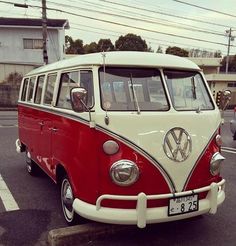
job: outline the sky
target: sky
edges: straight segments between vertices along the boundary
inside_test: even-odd
[[[186,49],[194,49],[207,50],[213,52],[220,50],[223,55],[227,55],[229,38],[227,33],[232,27],[230,53],[232,55],[236,54],[236,38],[233,40],[236,35],[236,0],[134,0],[47,0],[47,18],[68,19],[70,27],[65,33],[75,39],[82,39],[84,44],[88,44],[92,42],[97,42],[101,39],[108,38],[114,43],[122,34],[133,33],[142,37],[155,52],[160,45],[164,51],[169,46],[177,46]],[[41,0],[18,0],[0,1],[0,17],[29,18],[41,18],[42,13],[41,8]],[[29,8],[23,8],[15,7],[13,3],[28,4]]]

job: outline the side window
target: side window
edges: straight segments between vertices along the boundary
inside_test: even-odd
[[[36,77],[31,77],[33,78],[30,78],[28,89],[27,101],[29,102],[33,102],[33,96],[34,88]]]
[[[57,106],[62,108],[71,109],[70,94],[71,89],[75,87],[82,87],[86,89],[88,93],[88,97],[87,104],[88,107],[92,107],[94,102],[93,83],[92,71],[90,70],[78,70],[80,71],[75,71],[64,73],[62,73],[60,81],[59,95],[58,97]]]
[[[53,94],[56,80],[57,74],[49,74],[47,77],[46,86],[44,98],[44,104],[46,104],[51,105],[53,98]]]
[[[25,80],[24,78],[23,86],[20,99],[22,100],[20,101],[25,101],[26,99],[27,86],[28,84],[29,79],[27,77]]]
[[[35,102],[36,104],[40,104],[42,96],[42,92],[44,81],[45,75],[41,75],[43,76],[39,76],[37,80],[36,94],[35,98]]]
[[[79,73],[78,71],[75,71],[71,72],[61,73],[59,93],[57,102],[57,106],[61,108],[69,109],[73,108],[71,107],[70,96],[70,90],[75,87],[78,87],[79,85]]]
[[[80,72],[80,87],[84,87],[87,91],[88,95],[87,106],[90,108],[92,108],[94,103],[94,99],[93,82],[93,75],[91,70],[84,70]]]

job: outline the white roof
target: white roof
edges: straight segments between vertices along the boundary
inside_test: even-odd
[[[59,69],[63,69],[78,66],[88,66],[95,65],[102,66],[104,59],[103,54],[105,54],[105,64],[111,66],[136,66],[149,67],[168,68],[183,69],[200,70],[200,68],[194,63],[188,59],[176,56],[149,52],[124,51],[113,51],[115,52],[95,53],[83,55],[79,55],[75,57],[57,62],[47,65],[41,67],[34,70],[26,75],[32,75],[38,73],[43,73]]]

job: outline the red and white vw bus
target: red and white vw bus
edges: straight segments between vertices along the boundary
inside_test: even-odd
[[[225,199],[225,181],[219,173],[224,158],[220,153],[221,138],[220,133],[221,115],[212,97],[206,81],[199,67],[187,59],[169,55],[140,52],[106,52],[79,56],[35,69],[23,78],[18,105],[19,115],[19,138],[16,142],[18,152],[25,152],[28,173],[35,174],[38,166],[44,171],[57,183],[61,185],[61,200],[64,217],[69,224],[73,224],[80,216],[96,221],[118,224],[135,224],[142,229],[147,224],[178,220],[192,217],[207,213],[214,214]]]

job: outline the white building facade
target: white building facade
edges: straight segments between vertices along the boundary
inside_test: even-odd
[[[23,75],[34,68],[44,64],[43,57],[43,49],[42,26],[42,20],[40,19],[5,18],[0,18],[0,82],[5,80],[9,73],[16,72]],[[68,20],[48,19],[47,22],[47,50],[49,63],[64,59],[65,55],[65,29],[69,28]]]

